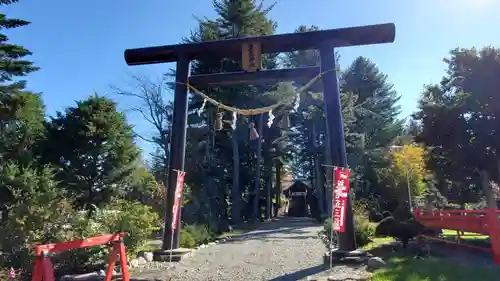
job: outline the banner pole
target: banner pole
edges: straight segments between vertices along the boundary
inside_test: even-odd
[[[173,248],[172,250],[173,246],[173,235],[171,235],[170,248],[169,262],[172,263],[172,258]]]
[[[177,174],[176,186],[175,193],[175,197],[173,206],[172,211],[171,234],[172,232],[170,239],[170,251],[169,260],[170,264],[172,262],[173,248],[174,236],[174,232],[178,227],[179,214],[182,202],[181,203],[182,195],[182,189],[184,181],[184,172],[180,170],[174,169],[173,169]]]
[[[338,167],[334,167],[332,201],[332,224],[330,244],[333,245],[333,236],[334,230],[337,234],[336,240],[338,246],[340,243],[340,233],[345,231],[344,227],[345,219],[345,210],[349,194],[349,179],[350,171],[348,168]],[[330,270],[333,266],[333,254],[334,253],[330,252]]]
[[[332,168],[333,175],[332,180],[333,178],[332,187],[332,199],[331,197],[332,203],[331,221],[330,240],[330,247],[329,251],[330,261],[330,269],[332,269],[333,265],[333,247],[334,221],[334,207],[335,201],[334,203],[335,195],[335,170],[338,168],[335,166],[331,166],[327,165]],[[337,241],[336,241],[337,243],[339,242]]]

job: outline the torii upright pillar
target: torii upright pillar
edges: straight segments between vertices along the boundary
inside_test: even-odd
[[[225,84],[242,84],[266,81],[270,82],[288,80],[294,81],[299,78],[315,78],[322,70],[323,76],[325,109],[327,118],[327,129],[331,158],[336,166],[347,167],[347,159],[338,81],[333,56],[334,48],[394,42],[395,36],[395,24],[389,23],[385,24],[306,32],[256,37],[248,37],[225,40],[131,49],[125,50],[125,59],[128,65],[135,65],[177,62],[177,81],[174,100],[174,117],[172,127],[172,142],[170,147],[171,163],[169,174],[165,232],[163,244],[163,249],[170,249],[170,237],[174,237],[173,249],[180,247],[178,236],[180,229],[172,230],[170,224],[172,215],[173,195],[177,178],[172,169],[182,170],[184,166],[185,144],[187,112],[187,88],[182,83],[187,79],[192,86],[213,86]],[[319,50],[321,57],[321,66],[271,70],[260,70],[260,63],[261,54],[290,52],[299,50]],[[226,73],[213,73],[188,76],[189,60],[202,60],[208,58],[212,60],[217,57],[236,59],[241,59],[245,71]],[[354,233],[354,220],[351,201],[348,199],[345,232],[339,234],[339,248],[337,252],[342,255],[352,252],[356,249]]]

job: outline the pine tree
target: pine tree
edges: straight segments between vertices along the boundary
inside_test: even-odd
[[[19,77],[23,77],[30,73],[38,70],[39,68],[34,66],[32,62],[23,58],[32,54],[30,51],[21,46],[8,43],[8,38],[4,33],[0,33],[0,53],[2,54],[0,58],[0,83],[5,84],[0,86],[0,93],[7,94],[15,89],[20,90],[24,88],[25,83],[22,81],[14,81],[14,78]],[[9,18],[4,14],[0,12],[0,27],[5,30],[8,29],[17,28],[26,26],[31,23],[22,19]],[[12,4],[18,2],[17,0],[0,0],[0,6]]]
[[[31,61],[24,59],[32,53],[23,47],[8,42],[8,38],[4,33],[0,33],[0,80],[0,158],[12,160],[22,160],[23,163],[29,162],[30,158],[26,153],[34,143],[36,139],[43,130],[44,107],[40,95],[24,91],[25,81],[17,81],[16,78],[26,76],[27,74],[38,70]],[[29,22],[19,19],[9,18],[4,14],[0,12],[0,27],[4,30],[26,26]],[[1,0],[0,5],[7,5],[19,2],[14,0]]]
[[[378,178],[377,169],[388,165],[388,161],[387,146],[394,142],[398,136],[402,135],[403,127],[403,121],[397,119],[400,112],[400,108],[397,104],[400,98],[395,91],[392,84],[387,81],[387,76],[381,72],[376,65],[368,59],[363,57],[358,57],[348,68],[343,75],[344,84],[342,91],[355,94],[357,99],[354,105],[358,108],[355,114],[355,120],[350,128],[352,133],[358,134],[361,138],[363,152],[359,160],[363,167],[361,186],[358,190],[358,195],[363,196],[368,196],[373,195],[378,192],[377,187],[379,185]]]
[[[403,126],[402,122],[397,119],[400,112],[400,107],[397,103],[400,98],[395,91],[392,84],[387,81],[387,75],[381,73],[377,66],[367,58],[362,57],[358,57],[345,72],[343,76],[345,83],[343,87],[344,91],[349,92],[356,93],[358,97],[356,104],[361,104],[364,110],[361,115],[357,116],[357,122],[358,132],[363,132],[366,137],[366,144],[368,149],[373,149],[389,143],[402,133]]]
[[[12,210],[26,203],[24,199],[19,199],[19,193],[34,200],[39,200],[38,195],[51,191],[43,190],[43,184],[35,192],[30,181],[39,182],[48,182],[52,180],[49,170],[44,168],[42,173],[34,164],[34,155],[33,150],[38,140],[42,137],[44,130],[43,124],[45,112],[42,100],[40,95],[24,90],[26,82],[18,79],[38,70],[31,61],[24,59],[32,53],[21,46],[10,43],[7,36],[0,31],[0,168],[0,216],[6,221],[9,217],[8,210]],[[5,30],[26,26],[29,22],[19,19],[8,18],[4,13],[0,13],[0,29]],[[0,6],[14,4],[17,0],[0,0]]]
[[[247,190],[253,193],[255,177],[254,173],[257,166],[255,162],[255,143],[248,142],[248,122],[255,121],[254,118],[245,118],[239,115],[237,127],[234,131],[225,123],[225,129],[221,132],[213,132],[213,123],[216,109],[208,105],[200,118],[190,118],[190,122],[193,126],[191,135],[188,131],[188,142],[205,145],[203,150],[198,148],[196,153],[201,153],[209,160],[198,164],[204,173],[197,173],[195,179],[189,179],[189,172],[186,179],[196,181],[192,186],[197,186],[208,192],[207,197],[217,201],[208,204],[219,210],[211,211],[215,215],[214,220],[223,224],[226,219],[225,199],[230,192],[231,212],[232,223],[238,223],[243,207],[240,203],[242,194]],[[214,0],[213,5],[218,17],[213,20],[205,19],[199,21],[199,28],[184,41],[197,42],[227,39],[248,36],[270,35],[274,33],[277,24],[268,18],[268,14],[274,5],[265,8],[262,3],[258,4],[253,0]],[[268,85],[239,85],[219,87],[204,87],[199,89],[218,101],[231,106],[242,108],[254,108],[272,104],[282,97],[278,95],[266,95],[262,93],[274,89]],[[241,60],[215,58],[200,60],[192,65],[192,74],[201,74],[237,71],[241,71]],[[263,60],[263,69],[271,69],[277,66],[276,55],[264,55]],[[190,100],[190,109],[194,110],[200,107],[203,100],[196,96]],[[203,126],[206,134],[200,134],[194,126]],[[231,191],[226,190],[225,182],[232,182]],[[228,120],[232,117],[230,113],[225,112],[224,119]],[[201,139],[195,139],[195,135],[199,135]],[[220,181],[210,180],[219,177]],[[200,146],[192,145],[193,149]],[[199,156],[192,159],[200,159]]]
[[[109,202],[112,197],[118,194],[124,181],[128,180],[134,170],[137,166],[140,153],[134,142],[132,127],[126,123],[124,114],[117,111],[116,103],[104,97],[92,96],[86,100],[78,102],[76,106],[68,108],[65,113],[58,112],[57,116],[51,119],[47,126],[47,136],[42,145],[44,162],[52,165],[57,168],[57,178],[64,183],[63,188],[67,188],[77,202],[79,207],[90,207],[90,203],[98,205]]]

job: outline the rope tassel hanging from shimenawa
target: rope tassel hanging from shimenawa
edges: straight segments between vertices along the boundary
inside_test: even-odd
[[[260,137],[255,127],[255,125],[252,121],[250,124],[250,134],[249,139],[251,140],[255,140],[259,138]]]
[[[237,122],[237,113],[233,111],[232,113],[232,117],[231,128],[234,130],[236,130]]]
[[[267,126],[270,128],[272,125],[275,118],[275,117],[272,112],[272,111],[271,109],[268,113],[268,119]]]
[[[223,129],[223,123],[222,119],[223,115],[221,112],[217,112],[219,113],[216,113],[216,116],[214,124],[214,129],[217,131],[219,131]]]
[[[205,108],[207,102],[207,98],[206,100],[205,98],[202,105],[197,111],[198,116],[202,116],[201,115],[203,112]]]

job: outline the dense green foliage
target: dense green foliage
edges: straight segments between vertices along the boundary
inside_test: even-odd
[[[25,90],[26,82],[19,79],[38,69],[26,58],[31,52],[8,41],[7,35],[0,33],[0,72],[0,230],[0,269],[14,267],[21,276],[32,271],[32,248],[33,244],[73,240],[94,235],[124,231],[128,233],[125,242],[129,252],[135,254],[144,247],[151,234],[161,223],[160,216],[148,206],[134,201],[151,204],[159,195],[161,190],[150,172],[140,162],[140,153],[135,144],[131,126],[127,123],[123,114],[117,111],[115,103],[107,98],[92,96],[46,121],[42,95]],[[93,249],[72,251],[59,256],[60,271],[75,272],[96,264],[103,264],[103,248],[98,247]],[[0,13],[0,24],[2,31],[28,25],[25,20],[11,19]],[[18,1],[0,1],[0,5],[12,4]]]
[[[27,26],[29,22],[0,15],[0,172],[0,268],[14,267],[24,273],[31,271],[29,255],[31,244],[64,241],[105,233],[127,231],[126,244],[131,255],[145,248],[152,232],[159,230],[164,214],[172,119],[172,104],[166,95],[173,90],[172,73],[166,73],[159,82],[146,77],[133,77],[135,89],[114,88],[119,96],[139,99],[134,110],[153,126],[153,132],[143,132],[131,126],[115,101],[95,93],[53,116],[46,116],[42,94],[26,91],[25,76],[39,69],[28,59],[32,52],[10,42],[4,32],[13,28]],[[349,166],[352,171],[351,195],[360,207],[355,210],[356,238],[359,247],[365,245],[376,234],[372,222],[392,223],[393,230],[378,231],[405,240],[414,236],[415,230],[401,230],[411,215],[407,201],[430,208],[481,208],[497,205],[500,195],[499,98],[500,48],[486,47],[482,49],[453,49],[445,62],[449,68],[440,83],[426,86],[419,102],[419,109],[408,122],[400,119],[399,95],[375,61],[362,56],[345,66],[339,64],[340,54],[332,54],[341,82],[341,100]],[[276,216],[285,201],[283,190],[290,184],[287,174],[307,179],[311,184],[314,201],[311,208],[318,219],[324,219],[331,211],[332,172],[330,166],[338,161],[330,158],[321,82],[301,93],[297,109],[292,107],[299,88],[309,81],[297,79],[289,82],[199,88],[222,104],[244,109],[258,108],[281,102],[286,103],[272,111],[276,119],[267,127],[268,113],[258,116],[237,116],[235,129],[231,126],[233,115],[210,105],[198,112],[204,101],[198,96],[192,96],[189,102],[184,194],[182,212],[181,246],[194,247],[243,222]],[[195,42],[274,34],[278,25],[269,15],[272,8],[251,0],[213,0],[216,16],[212,19],[201,17],[197,28],[182,42]],[[263,70],[319,65],[318,51],[309,50],[280,54],[268,54],[263,57]],[[103,262],[103,248],[67,252],[60,257],[61,271],[78,271]],[[192,74],[239,71],[242,65],[239,59],[202,59],[192,63]],[[135,143],[135,136],[154,144],[156,150],[148,164],[143,164],[140,150]],[[223,130],[214,130],[217,114],[223,114]],[[260,138],[250,139],[249,128],[253,122]],[[301,25],[294,32],[315,31],[318,27]],[[329,241],[331,223],[326,220],[324,233]],[[0,0],[0,5],[15,4],[14,0]],[[401,147],[400,152],[390,148]]]
[[[132,128],[126,123],[124,114],[117,112],[115,103],[104,97],[93,96],[86,100],[78,103],[76,107],[68,108],[64,114],[59,112],[56,117],[51,119],[47,124],[46,138],[41,142],[42,152],[42,162],[53,165],[57,170],[56,178],[67,186],[71,195],[81,208],[89,204],[99,204],[108,203],[112,197],[118,195],[118,190],[124,188],[125,182],[137,165],[139,151],[134,142]]]
[[[212,241],[215,238],[213,234],[205,225],[195,224],[185,225],[181,232],[181,239],[180,246],[186,248],[193,248],[198,245],[205,244]]]
[[[498,130],[499,126],[498,117],[500,109],[497,105],[499,101],[497,93],[500,85],[494,74],[500,70],[500,49],[492,47],[486,47],[481,50],[471,49],[455,49],[450,52],[450,56],[444,60],[448,67],[447,73],[442,79],[440,84],[426,86],[420,101],[419,111],[415,114],[415,118],[422,124],[416,140],[426,145],[429,150],[427,161],[427,165],[434,173],[437,188],[442,194],[460,205],[470,202],[478,201],[482,195],[491,207],[495,207],[499,194],[495,187],[499,180]]]
[[[362,216],[356,216],[355,221],[355,230],[356,228],[355,235],[356,243],[358,247],[362,247],[370,243],[372,238],[374,237],[375,230],[373,225],[369,223],[368,219]],[[332,234],[331,229],[332,226],[331,219],[327,219],[324,223],[324,227],[320,234],[325,245],[326,246],[330,244],[331,234]],[[337,237],[335,231],[333,234],[333,244],[336,245],[337,241],[336,242]]]

